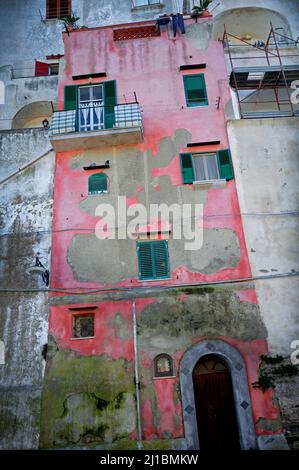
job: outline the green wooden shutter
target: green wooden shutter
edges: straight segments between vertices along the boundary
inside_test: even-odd
[[[150,279],[154,278],[153,263],[151,251],[151,243],[149,242],[146,242],[142,243],[138,243],[137,245],[138,259],[139,275],[139,279]]]
[[[208,105],[208,102],[205,81],[204,74],[199,74],[197,75],[187,75],[183,77],[184,81],[185,94],[187,107],[198,106]]]
[[[108,82],[104,82],[103,87],[104,91],[105,121],[105,128],[113,128],[115,121],[114,107],[117,103],[116,92],[116,81],[106,81]]]
[[[182,175],[183,182],[184,184],[193,183],[194,179],[194,173],[192,159],[192,154],[190,153],[184,153],[180,154],[180,159]]]
[[[159,279],[160,278],[168,278],[169,276],[169,271],[168,248],[168,244],[166,240],[160,240],[162,241],[157,241],[152,243],[152,247],[154,262],[154,267],[155,277]]]
[[[77,108],[77,86],[75,85],[68,85],[64,87],[65,94],[64,95],[65,100],[64,101],[65,107],[64,105],[65,110],[76,110]]]
[[[169,278],[169,266],[168,247],[168,243],[164,240],[160,241],[148,242],[138,242],[137,247],[138,257],[139,279],[143,280],[152,279]]]
[[[223,179],[230,180],[234,178],[234,175],[232,163],[230,151],[229,149],[225,149],[217,152],[217,156],[219,168],[220,178]]]
[[[88,180],[88,194],[97,194],[108,191],[107,190],[107,177],[105,173],[98,173],[90,176]]]

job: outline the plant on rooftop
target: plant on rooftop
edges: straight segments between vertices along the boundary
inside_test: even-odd
[[[73,28],[78,28],[78,24],[77,26],[76,23],[80,18],[75,16],[72,14],[73,15],[68,15],[60,19],[64,22],[64,24],[67,26],[71,26]]]
[[[199,16],[204,16],[208,13],[209,15],[208,8],[208,7],[212,0],[200,0],[200,5],[198,6],[194,6],[192,10],[191,17],[196,19],[196,21]]]

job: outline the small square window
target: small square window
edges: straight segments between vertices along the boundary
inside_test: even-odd
[[[215,180],[220,179],[219,171],[217,161],[217,156],[215,152],[210,154],[193,154],[193,163],[195,178],[196,181]]]
[[[183,184],[190,184],[202,181],[230,180],[234,178],[233,168],[229,149],[223,149],[216,152],[206,153],[184,153],[180,154],[180,159],[182,175]]]
[[[208,105],[208,99],[207,94],[204,74],[197,74],[195,75],[187,75],[183,76],[185,92],[186,101],[187,107],[204,106]]]
[[[71,0],[47,0],[46,5],[46,18],[48,19],[52,19],[63,18],[69,15],[71,15]]]
[[[174,362],[172,358],[167,354],[161,354],[157,356],[156,356],[154,360],[154,377],[158,378],[159,377],[173,377],[174,375]]]
[[[94,314],[87,314],[85,315],[74,315],[73,318],[73,338],[83,338],[94,337]]]
[[[168,242],[165,240],[160,240],[158,241],[154,241],[138,242],[137,245],[138,262],[139,272],[139,280],[150,280],[168,278],[170,277],[169,263],[168,246]]]
[[[58,75],[59,73],[59,63],[53,63],[49,64],[49,75]]]

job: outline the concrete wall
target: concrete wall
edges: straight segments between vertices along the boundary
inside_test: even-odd
[[[4,342],[5,354],[5,362],[0,368],[0,448],[4,449],[37,448],[39,439],[40,401],[44,368],[44,360],[42,356],[43,345],[47,343],[48,317],[47,292],[26,292],[26,288],[45,288],[40,276],[27,274],[26,270],[34,265],[36,254],[45,266],[49,267],[51,236],[53,172],[54,155],[50,152],[42,159],[0,185],[0,285],[3,290],[0,294],[0,339]],[[45,130],[33,130],[0,132],[0,140],[1,180],[9,176],[20,167],[46,152],[50,147]]]
[[[291,275],[299,271],[298,233],[299,173],[298,155],[299,120],[295,118],[283,119],[245,120],[232,121],[228,122],[228,133],[232,151],[243,224],[252,272],[254,276],[277,276],[282,275],[286,277],[260,280],[255,283],[261,314],[267,328],[270,352],[274,355],[278,354],[289,358],[292,352],[291,343],[299,338],[298,312],[299,296],[299,287],[298,278]],[[299,418],[293,391],[297,389],[293,378],[277,386],[277,395],[282,406],[285,419],[284,424],[289,431],[295,433]]]

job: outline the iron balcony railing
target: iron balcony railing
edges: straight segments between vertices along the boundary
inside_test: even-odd
[[[75,110],[57,111],[53,113],[51,125],[51,131],[52,135],[79,132],[95,131],[109,129],[121,129],[138,127],[143,129],[141,110],[138,103],[133,103],[119,104],[111,106],[106,106],[99,102],[85,102],[76,109]]]

